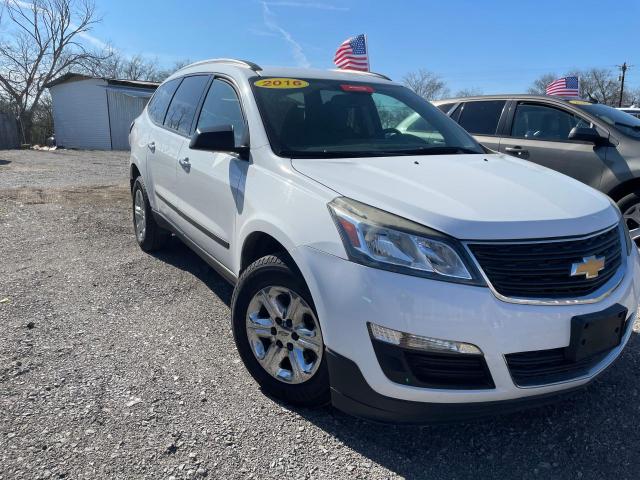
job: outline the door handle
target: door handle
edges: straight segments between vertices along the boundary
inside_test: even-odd
[[[188,157],[184,157],[186,158],[179,159],[178,162],[183,169],[188,172],[190,169],[191,165]]]
[[[148,143],[148,147],[153,154],[155,151],[155,142],[151,141],[153,142]]]
[[[506,147],[505,150],[508,153],[514,156],[516,156],[520,158],[528,158],[529,156],[529,151],[522,148],[523,147],[517,146],[513,146],[515,147]]]

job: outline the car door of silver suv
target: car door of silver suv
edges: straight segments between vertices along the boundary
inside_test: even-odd
[[[570,176],[595,188],[599,187],[606,160],[607,146],[595,146],[590,142],[568,140],[569,133],[574,126],[589,126],[592,122],[558,106],[538,101],[517,101],[510,126],[500,141],[500,151],[504,153],[542,165]]]

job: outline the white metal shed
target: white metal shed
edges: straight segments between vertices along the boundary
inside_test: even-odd
[[[70,148],[106,150],[129,150],[128,135],[131,122],[141,113],[149,99],[157,87],[159,83],[99,78],[79,74],[69,73],[47,84],[52,97],[53,117],[56,142],[59,147]]]

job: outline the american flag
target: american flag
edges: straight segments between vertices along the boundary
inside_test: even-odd
[[[558,79],[547,85],[546,90],[546,94],[550,95],[572,97],[579,97],[579,80],[577,76],[570,76]]]
[[[346,69],[364,71],[369,71],[369,61],[365,34],[360,34],[344,41],[337,50],[334,57],[334,64],[340,69]]]

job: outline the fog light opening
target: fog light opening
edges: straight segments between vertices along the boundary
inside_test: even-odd
[[[450,340],[446,340],[411,334],[399,331],[368,322],[368,326],[371,337],[379,341],[405,348],[426,351],[438,352],[481,355],[482,351],[476,346],[472,344]]]

